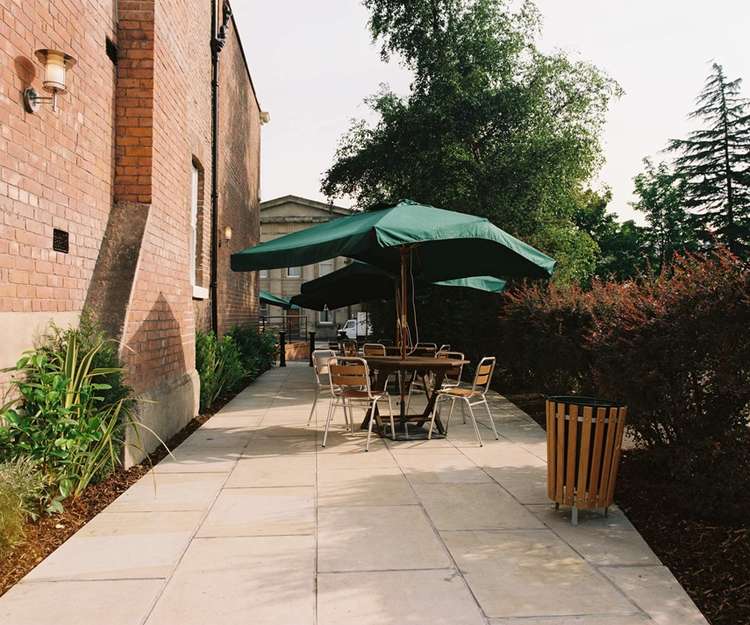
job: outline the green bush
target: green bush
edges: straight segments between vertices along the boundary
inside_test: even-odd
[[[93,324],[84,320],[79,328],[63,330],[53,327],[51,332],[38,347],[24,354],[12,370],[15,374],[12,385],[17,397],[0,411],[0,461],[24,455],[38,463],[41,469],[58,488],[58,501],[70,495],[77,496],[92,482],[102,479],[119,465],[123,443],[122,434],[126,425],[135,424],[131,413],[134,405],[130,390],[123,382],[123,371],[118,362],[116,347]]]
[[[255,379],[261,374],[272,367],[275,360],[277,348],[274,336],[270,333],[264,333],[252,326],[235,326],[218,341],[213,332],[196,332],[196,366],[201,383],[200,396],[200,409],[205,412],[219,399],[237,390],[243,385]]]
[[[37,464],[29,458],[19,458],[11,461],[0,463],[0,557],[8,552],[12,547],[20,542],[23,536],[23,525],[28,518],[35,518],[44,506],[46,499],[47,480]]]
[[[242,364],[240,352],[232,337],[227,335],[218,340],[213,332],[205,333],[200,331],[196,335],[196,366],[200,380],[200,411],[208,410],[217,400],[237,389],[245,378],[245,370]]]
[[[272,367],[276,359],[277,347],[275,336],[269,332],[261,332],[255,327],[250,325],[234,326],[228,333],[234,340],[240,352],[242,363],[249,381],[255,380],[258,376]]]

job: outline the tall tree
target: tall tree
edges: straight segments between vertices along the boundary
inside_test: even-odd
[[[615,279],[622,280],[631,278],[648,269],[648,260],[644,255],[647,245],[645,229],[636,225],[634,221],[619,222],[614,214],[606,210],[611,199],[611,193],[609,189],[599,192],[587,189],[579,194],[578,207],[574,216],[574,220],[579,229],[594,241],[598,249],[593,275],[602,279]]]
[[[684,179],[677,177],[665,162],[656,165],[649,159],[644,159],[644,170],[634,178],[635,190],[638,200],[632,204],[633,208],[644,213],[647,221],[645,233],[655,270],[659,271],[672,260],[676,252],[695,250],[697,246],[696,235],[684,206],[686,202],[686,184]]]
[[[708,243],[714,241],[727,245],[734,253],[745,254],[750,250],[750,110],[748,100],[740,96],[741,79],[728,80],[721,65],[714,63],[704,88],[697,101],[698,108],[690,114],[691,118],[701,120],[706,126],[689,134],[687,139],[671,140],[668,149],[679,154],[675,161],[675,173],[685,181],[685,206],[691,211],[693,221],[701,238]]]
[[[540,17],[531,3],[523,3],[518,11],[511,10],[511,0],[363,0],[371,14],[370,29],[374,39],[380,42],[383,58],[397,58],[415,74],[409,94],[402,97],[385,88],[367,101],[377,117],[374,125],[357,120],[342,139],[333,165],[324,175],[322,187],[327,196],[351,196],[364,208],[407,197],[453,210],[479,214],[555,256],[562,255],[572,270],[560,273],[576,280],[591,270],[596,246],[574,244],[581,234],[572,218],[576,205],[575,190],[597,170],[602,160],[599,134],[610,98],[619,94],[619,87],[594,67],[561,54],[543,54],[534,43],[540,27]]]

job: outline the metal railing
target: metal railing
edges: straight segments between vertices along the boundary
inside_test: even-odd
[[[308,320],[305,314],[286,314],[288,315],[268,316],[261,316],[259,319],[259,325],[262,332],[272,332],[276,334],[281,331],[285,332],[286,339],[294,341],[308,339]]]

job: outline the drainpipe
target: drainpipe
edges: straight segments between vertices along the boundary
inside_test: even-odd
[[[222,0],[222,24],[218,26],[217,4],[219,0],[211,0],[211,43],[212,65],[211,94],[211,139],[212,161],[211,190],[211,252],[210,256],[211,266],[210,298],[211,302],[211,324],[213,332],[218,336],[218,229],[219,225],[218,218],[218,165],[219,85],[219,55],[225,44],[227,27],[232,14],[228,0]]]

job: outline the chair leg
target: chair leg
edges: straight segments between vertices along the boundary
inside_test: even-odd
[[[391,435],[393,440],[396,440],[395,428],[394,413],[391,401],[390,395],[386,395],[388,403],[389,416],[391,428]]]
[[[473,410],[470,403],[467,398],[467,400],[465,400],[473,425],[478,442],[480,447],[484,446],[483,445],[480,432],[478,426]]]
[[[487,410],[491,425],[492,425],[492,429],[495,436],[496,440],[499,440],[499,434],[498,434],[490,408],[486,398],[484,400],[484,404]]]
[[[368,432],[365,451],[368,452],[369,450],[369,446],[371,437],[374,418],[375,408],[376,402],[372,402],[372,406],[370,410],[370,417],[369,421]]]
[[[315,392],[314,399],[310,412],[307,423],[307,427],[309,427],[314,413],[317,417],[316,408],[317,404],[319,395],[319,390],[316,386]]]
[[[434,426],[435,422],[439,409],[439,405],[441,397],[442,396],[438,395],[432,413],[428,433],[428,440],[431,440]],[[446,430],[447,433],[447,427]]]
[[[454,410],[456,399],[457,398],[453,397],[451,399],[451,406],[448,417],[447,422],[449,422],[452,416]],[[464,424],[465,422],[465,417],[464,419]]]
[[[329,430],[329,426],[336,408],[336,399],[332,397],[325,424],[323,440],[322,443],[322,448],[326,446],[328,432]]]
[[[351,407],[350,403],[348,403],[346,399],[343,399],[343,410],[346,430],[350,430],[351,411]]]

